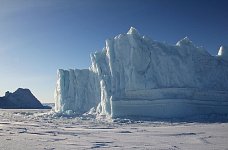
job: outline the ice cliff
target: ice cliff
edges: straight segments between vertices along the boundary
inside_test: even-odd
[[[101,115],[109,116],[114,118],[119,117],[143,117],[166,118],[181,118],[199,115],[218,114],[228,114],[228,55],[227,48],[221,47],[217,56],[212,56],[204,49],[200,47],[196,47],[187,37],[181,40],[175,45],[170,45],[151,40],[150,38],[140,35],[135,28],[131,27],[127,34],[121,34],[113,38],[106,40],[104,50],[91,54],[92,65],[89,69],[79,70],[58,70],[58,74],[57,85],[55,91],[56,112],[62,112],[71,111],[77,113],[84,113],[93,107],[97,107],[97,113]]]

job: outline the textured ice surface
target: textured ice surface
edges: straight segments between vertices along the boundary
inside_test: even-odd
[[[132,121],[128,119],[119,119],[114,122],[109,122],[90,118],[80,117],[69,118],[61,117],[53,117],[47,113],[47,110],[21,110],[0,110],[0,149],[3,150],[74,150],[97,149],[107,149],[114,150],[112,149],[137,150],[153,149],[162,150],[174,150],[185,149],[189,150],[193,149],[208,150],[214,149],[219,150],[225,150],[228,146],[228,133],[227,135],[228,127],[228,123],[192,123],[176,122],[172,123],[168,122],[164,122]]]
[[[97,112],[102,115],[114,117],[140,117],[169,118],[185,118],[199,115],[218,114],[228,114],[228,62],[226,48],[221,47],[217,56],[212,56],[204,49],[200,47],[196,47],[187,37],[181,40],[175,45],[170,45],[154,41],[146,37],[139,34],[136,29],[131,27],[127,34],[121,34],[113,38],[106,40],[105,46],[102,51],[91,54],[92,66],[87,70],[59,70],[56,91],[56,112],[62,112],[69,110],[81,113],[87,111],[92,107],[98,105]]]
[[[58,77],[57,84],[55,92],[55,111],[58,112],[68,112],[72,111],[75,113],[79,113],[79,114],[83,113],[87,111],[91,108],[97,106],[100,100],[100,94],[99,92],[100,90],[98,85],[96,77],[93,72],[87,69],[81,70],[76,69],[74,70],[60,70],[62,69],[58,70]]]

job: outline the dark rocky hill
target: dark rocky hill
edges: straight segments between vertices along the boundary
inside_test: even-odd
[[[33,95],[29,89],[18,88],[15,92],[12,93],[8,91],[4,94],[6,95],[2,97],[0,97],[0,108],[9,109],[51,109],[51,107],[47,106],[43,106],[37,98]]]

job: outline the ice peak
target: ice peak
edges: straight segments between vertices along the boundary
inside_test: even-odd
[[[227,48],[228,50],[228,48],[224,46],[220,46],[218,53],[218,57],[219,56],[225,55],[224,54],[226,50]]]
[[[186,36],[186,37],[182,39],[176,43],[176,46],[193,46],[193,44],[191,40]]]
[[[133,27],[131,27],[127,33],[128,34],[130,34],[139,35],[138,31]]]
[[[218,56],[219,56],[224,59],[227,60],[228,60],[228,47],[224,46],[221,46],[218,52]]]
[[[222,56],[224,47],[222,46],[220,46],[219,50],[217,55],[220,56]]]

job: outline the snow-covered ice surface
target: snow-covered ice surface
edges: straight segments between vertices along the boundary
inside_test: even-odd
[[[96,119],[91,115],[86,115],[79,117],[62,117],[54,115],[47,110],[0,110],[0,150],[7,150],[15,149],[20,150],[48,150],[97,149],[157,149],[169,150],[188,149],[202,149],[200,150],[216,149],[220,150],[224,149],[228,149],[228,123],[206,123],[166,122],[133,121],[125,119],[117,119],[112,122],[111,121]]]
[[[187,118],[196,116],[217,114],[218,116],[228,114],[228,51],[227,47],[222,46],[219,51],[217,56],[212,56],[204,48],[195,46],[187,37],[177,42],[177,45],[170,45],[152,40],[139,34],[136,29],[131,27],[128,32],[106,40],[105,46],[102,51],[91,54],[91,60],[92,64],[89,69],[79,70],[58,70],[58,78],[55,92],[56,112],[64,113],[65,112],[72,112],[81,114],[87,111],[92,107],[97,107],[97,113],[101,115],[109,116],[113,118],[119,117],[123,118],[127,117],[138,118],[148,117],[149,118]]]

